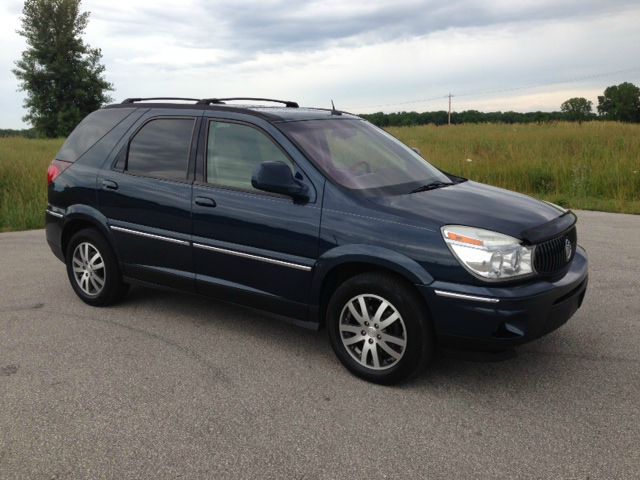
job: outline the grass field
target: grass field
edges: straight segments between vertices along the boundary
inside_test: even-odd
[[[575,208],[640,214],[640,125],[599,122],[581,124],[565,123],[537,125],[517,125],[491,124],[444,127],[427,126],[391,128],[391,132],[409,145],[420,148],[424,156],[443,170],[478,181],[522,192],[569,207]],[[0,231],[32,229],[43,227],[46,204],[46,168],[64,140],[33,140],[21,138],[0,138]]]
[[[409,145],[419,148],[424,156],[441,169],[473,180],[521,192],[571,208],[640,214],[640,125],[609,122],[591,122],[580,125],[573,123],[562,123],[517,125],[497,124],[474,124],[445,127],[426,126],[390,128],[390,132]]]
[[[44,211],[47,204],[46,173],[47,167],[62,144],[64,139],[29,139],[18,137],[0,138],[0,231],[21,230],[42,228],[44,224]]]

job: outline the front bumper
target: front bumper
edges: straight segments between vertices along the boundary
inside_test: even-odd
[[[541,280],[511,287],[462,285],[436,281],[429,285],[418,286],[429,307],[438,341],[444,347],[491,351],[503,350],[533,340],[556,329],[565,323],[581,305],[586,291],[588,280],[588,261],[586,253],[582,247],[578,247],[575,256],[567,273],[557,281]]]

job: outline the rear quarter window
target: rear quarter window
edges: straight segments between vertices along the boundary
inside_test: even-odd
[[[69,136],[56,156],[56,160],[61,160],[69,162],[74,162],[84,154],[104,136],[135,110],[135,108],[114,108],[98,110],[85,117],[76,127]]]
[[[136,174],[158,178],[181,180],[186,180],[188,167],[189,157],[195,119],[191,118],[157,118],[149,121],[131,138],[126,164],[126,171]]]

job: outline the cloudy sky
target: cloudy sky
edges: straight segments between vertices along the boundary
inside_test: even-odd
[[[636,0],[470,0],[452,1],[430,0],[324,0],[320,1],[284,0],[184,0],[180,2],[165,0],[83,0],[83,9],[92,12],[85,39],[92,46],[102,48],[107,79],[115,85],[112,95],[117,101],[130,96],[258,96],[291,99],[309,106],[329,106],[331,98],[338,108],[358,112],[447,109],[446,93],[453,93],[453,109],[506,110],[526,111],[559,109],[560,102],[572,96],[584,96],[595,102],[605,86],[626,81],[640,84],[640,2]],[[23,96],[10,69],[26,45],[16,33],[23,3],[18,0],[0,1],[0,128],[22,128]]]

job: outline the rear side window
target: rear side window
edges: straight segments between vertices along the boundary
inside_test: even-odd
[[[244,190],[255,190],[251,183],[252,175],[263,161],[280,161],[286,164],[293,170],[291,161],[269,137],[257,129],[246,125],[215,121],[211,121],[209,127],[207,153],[207,182],[215,185]]]
[[[70,162],[74,162],[100,140],[104,136],[135,110],[135,108],[113,108],[109,109],[98,110],[88,115],[80,122],[69,136],[56,156],[56,159]]]
[[[126,166],[126,170],[133,173],[160,178],[183,180],[187,178],[189,155],[195,119],[175,118],[153,119],[144,125],[135,135],[130,142]]]

